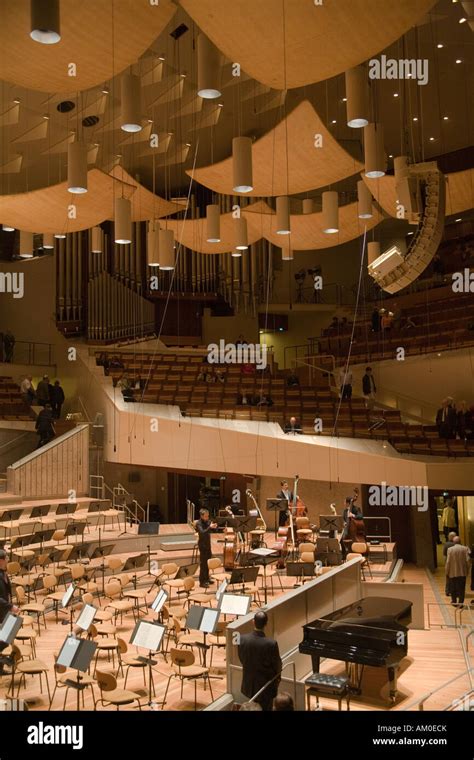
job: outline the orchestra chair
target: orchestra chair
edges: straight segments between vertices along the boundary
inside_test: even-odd
[[[53,574],[61,581],[66,589],[66,578],[68,575],[70,566],[67,564],[59,564],[62,563],[67,563],[71,554],[74,549],[74,545],[70,544],[64,546],[59,549],[59,554],[56,563],[56,565],[53,570]],[[65,531],[56,531],[56,533],[60,533]],[[54,540],[54,534],[53,537]]]
[[[109,662],[112,657],[112,666],[115,671],[115,657],[116,653],[118,658],[118,652],[119,648],[118,639],[114,637],[98,638],[98,632],[96,627],[93,623],[88,630],[89,638],[95,642],[97,646],[94,662],[94,671],[93,675],[95,676],[97,668],[98,658],[101,653],[106,653],[108,662]]]
[[[99,687],[101,696],[97,701],[94,701],[94,710],[97,710],[97,704],[101,704],[104,706],[115,706],[118,712],[120,706],[133,704],[136,700],[139,710],[141,710],[141,705],[138,694],[132,691],[124,689],[118,687],[117,680],[113,674],[100,671],[96,671],[95,678]]]
[[[208,681],[211,697],[211,703],[213,700],[213,696],[211,682],[209,675],[209,668],[198,665],[195,665],[195,657],[193,652],[188,650],[175,648],[170,651],[171,664],[173,671],[169,677],[163,700],[162,708],[163,710],[171,680],[177,677],[181,682],[181,698],[183,698],[183,687],[185,681],[194,681],[194,710],[197,711],[197,680],[202,678],[205,686]]]
[[[15,642],[18,641],[20,648],[23,646],[29,647],[31,654],[31,659],[36,659],[36,632],[33,627],[33,618],[28,615],[22,617],[23,621],[22,625],[15,638]],[[27,659],[26,653],[22,652],[23,656]],[[27,642],[26,646],[22,642]]]
[[[122,624],[124,613],[133,612],[135,618],[135,603],[131,599],[122,599],[122,585],[118,579],[111,579],[105,586],[104,595],[108,601],[105,606],[112,610],[113,610],[115,621],[120,614],[120,623]]]
[[[40,635],[40,619],[42,619],[46,631],[46,621],[45,614],[46,608],[44,604],[40,602],[26,602],[26,593],[23,586],[15,586],[15,594],[18,607],[20,607],[22,613],[24,612],[36,618],[38,629],[38,635]]]
[[[25,590],[28,603],[32,594],[36,600],[36,587],[38,580],[36,574],[31,573],[31,569],[35,562],[34,558],[28,562],[20,563],[16,561],[8,562],[7,565],[7,572],[10,577],[11,584],[16,587],[20,586]]]
[[[93,593],[98,591],[98,585],[95,581],[90,581],[87,574],[85,566],[81,563],[77,562],[70,565],[69,568],[73,582],[77,583],[77,587],[81,593],[88,592]],[[78,583],[78,582],[84,579],[84,582]]]
[[[51,556],[52,552],[50,550],[38,555],[35,558],[33,566],[38,569],[34,577],[41,577],[44,572],[45,568],[52,562]]]
[[[217,557],[213,557],[209,559],[208,558],[207,562],[212,582],[220,583],[230,577],[230,573],[224,571],[223,563],[221,559]],[[222,571],[218,569],[222,567]],[[219,572],[215,572],[217,569]]]
[[[370,565],[369,558],[368,560],[369,549],[368,545],[364,542],[352,542],[351,552],[346,556],[346,561],[358,557],[363,557],[363,561],[361,564],[361,571],[363,579],[365,580],[365,576],[364,569],[367,568],[371,579],[373,578],[372,571]]]
[[[263,590],[265,581],[265,575],[267,582],[270,581],[270,585],[273,596],[275,592],[274,587],[274,578],[278,579],[282,593],[284,592],[281,576],[278,572],[276,568],[271,566],[272,565],[267,565],[266,569],[266,573],[263,565],[258,565],[258,572],[257,583],[260,578],[261,580],[261,585],[260,589]]]
[[[51,699],[50,704],[48,709],[51,710],[57,689],[65,689],[65,693],[62,711],[66,711],[67,696],[70,689],[75,689],[70,682],[77,682],[78,671],[66,668],[66,666],[60,665],[56,661],[58,656],[56,652],[54,656],[55,662],[54,667],[55,685]],[[80,684],[85,687],[91,687],[93,702],[95,703],[94,685],[95,681],[93,677],[85,673],[80,673]],[[84,693],[84,689],[81,689],[82,695],[82,704],[85,708]]]
[[[26,689],[26,675],[33,676],[38,675],[40,683],[40,693],[43,694],[42,677],[44,674],[46,682],[49,702],[51,704],[51,696],[48,675],[48,668],[40,659],[27,660],[23,660],[20,650],[14,643],[12,649],[13,664],[12,671],[12,687],[14,692],[13,680],[15,674],[20,674],[20,678],[17,691],[17,699],[19,697],[22,686]]]
[[[314,558],[316,547],[312,542],[303,542],[299,544],[298,549],[300,554],[305,553],[312,552]]]
[[[107,566],[113,573],[120,572],[126,562],[118,557],[114,557],[112,556],[107,558]]]
[[[138,655],[128,654],[128,645],[121,637],[117,638],[118,644],[118,664],[117,677],[121,671],[123,678],[125,675],[124,688],[126,688],[130,668],[137,668],[142,670],[144,684],[146,688],[146,671],[148,664],[145,659],[140,659]],[[156,697],[154,684],[152,676],[152,681],[153,691]],[[124,674],[124,665],[126,669]]]
[[[173,588],[177,593],[184,588],[184,579],[176,579],[174,578],[180,567],[175,563],[166,563],[162,565],[162,570],[161,583],[163,587],[168,589],[169,593],[169,602],[171,602]]]
[[[296,525],[296,540],[297,544],[302,543],[300,542],[308,541],[313,534],[310,524],[309,518],[304,516],[300,517],[296,517],[295,523]]]
[[[53,610],[55,614],[56,623],[58,620],[59,605],[64,595],[64,591],[56,591],[59,582],[58,577],[55,575],[45,575],[42,580],[45,593],[44,600],[53,602]]]
[[[214,634],[208,634],[206,643],[211,647],[210,651],[210,655],[209,668],[212,668],[213,656],[215,649],[226,649],[226,631],[227,623],[223,621],[219,621],[216,627]]]

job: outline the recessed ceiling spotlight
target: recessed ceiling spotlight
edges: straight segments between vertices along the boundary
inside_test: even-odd
[[[413,121],[416,122],[418,121],[418,117],[413,117]]]
[[[109,90],[108,88],[104,86],[101,90],[101,91],[104,95],[108,95],[110,91]]]
[[[158,56],[158,60],[163,61],[165,61],[165,57],[163,56]]]
[[[442,49],[444,47],[443,43],[438,43],[437,46],[438,49]]]
[[[20,99],[16,98],[18,99],[14,99],[13,102],[15,104],[20,104],[21,100],[20,102]]]
[[[342,102],[347,102],[347,97],[343,97],[342,100]]]
[[[187,147],[191,147],[191,143],[186,143],[185,146]]]
[[[414,234],[414,233],[415,232],[411,231],[407,233],[407,236],[410,236]]]
[[[335,119],[331,121],[332,124],[336,124],[337,123]]]
[[[393,154],[389,154],[389,158],[393,158]]]
[[[398,96],[399,98],[399,92],[398,94],[397,92],[393,94],[393,97],[397,98]]]
[[[461,17],[463,18],[459,19],[459,23],[461,24],[466,22],[467,18],[466,20],[466,17]]]
[[[166,134],[168,134],[168,136],[173,136],[174,134],[174,132],[170,131]]]
[[[223,103],[219,103],[218,106],[220,108],[221,108],[225,105]]]
[[[444,116],[443,119],[444,120],[446,121],[450,118],[448,116]]]
[[[181,73],[183,74],[180,74],[181,79],[182,78],[186,78],[187,75],[185,73]]]
[[[455,222],[461,222],[462,220],[462,218],[459,218],[455,219]]]
[[[148,123],[153,123],[153,119],[148,119]]]
[[[462,59],[456,59],[455,63],[458,64],[462,63]]]
[[[48,114],[44,114],[43,117],[43,119],[48,120],[50,119],[48,118],[50,118]]]
[[[429,139],[430,141],[434,141],[436,139],[434,137],[430,137]]]

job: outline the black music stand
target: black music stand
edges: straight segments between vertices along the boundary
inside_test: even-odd
[[[319,520],[319,531],[326,531],[330,534],[333,533],[333,536],[329,535],[329,537],[337,536],[338,532],[342,532],[343,526],[343,520],[342,516],[338,515],[320,515]]]
[[[87,552],[92,542],[81,542],[76,544],[75,544],[69,556],[70,561],[76,560],[81,561],[86,554],[87,556]]]
[[[289,503],[287,499],[281,499],[276,498],[272,499],[266,499],[266,507],[267,511],[274,512],[274,528],[275,540],[277,537],[278,528],[277,523],[277,513],[287,510]]]
[[[33,508],[30,515],[30,519],[34,519],[46,517],[50,511],[52,505],[40,505],[42,506],[37,506]]]
[[[210,647],[207,643],[207,634],[213,634],[217,626],[221,610],[208,607],[204,607],[199,605],[192,605],[189,610],[186,620],[186,628],[190,630],[195,630],[200,631],[203,635],[203,642],[196,641],[196,646],[202,649],[203,653],[203,667],[207,667],[207,651]]]
[[[85,673],[90,668],[90,664],[97,648],[97,643],[88,639],[79,639],[70,634],[64,641],[55,664],[65,667],[73,669],[77,671],[77,680],[69,679],[64,682],[68,687],[76,690],[77,694],[77,711],[80,711],[80,695],[87,686],[87,684],[81,682],[81,672]]]
[[[123,572],[127,572],[133,569],[134,573],[132,579],[134,590],[136,590],[137,584],[137,578],[136,571],[147,563],[148,559],[148,553],[142,553],[134,557],[130,557],[127,559],[123,568]]]
[[[287,575],[296,577],[301,579],[301,583],[296,582],[294,588],[298,587],[304,584],[305,577],[308,578],[315,577],[315,568],[314,563],[310,562],[305,562],[289,561],[286,565],[287,571]]]
[[[67,538],[71,535],[76,535],[76,542],[77,544],[79,534],[82,538],[84,532],[88,522],[73,522],[67,524],[64,537],[66,538],[66,543],[69,543]]]
[[[56,510],[56,515],[71,515],[77,510],[78,504],[73,502],[67,502],[59,504]]]
[[[253,566],[241,567],[232,569],[231,577],[229,581],[229,585],[233,585],[242,584],[242,589],[241,593],[245,595],[245,586],[247,583],[251,584],[255,584],[258,576],[258,567]]]
[[[0,628],[0,642],[9,646],[13,644],[15,638],[23,623],[23,618],[8,612]],[[11,691],[14,697],[14,686],[15,664],[14,658],[3,655],[0,654],[0,664],[3,665],[7,664],[12,666],[11,683],[7,695]]]
[[[189,577],[193,577],[198,569],[199,565],[198,563],[191,563],[191,564],[180,566],[176,574],[174,579],[183,579]]]
[[[11,510],[7,512],[3,512],[0,518],[0,522],[3,522],[4,518],[8,519],[10,523],[10,541],[12,538],[13,522],[19,520],[23,512],[23,509],[18,509],[14,510]],[[4,523],[0,527],[6,528],[7,527]]]
[[[156,697],[155,689],[152,674],[152,667],[158,663],[152,657],[152,653],[157,654],[160,647],[166,630],[165,626],[156,623],[152,623],[145,621],[140,621],[136,623],[129,642],[139,648],[145,649],[149,652],[148,657],[138,656],[137,659],[148,664],[148,706],[152,708],[157,704],[165,705],[164,701],[156,703],[152,698],[152,693]]]
[[[91,559],[94,559],[100,557],[102,558],[102,562],[99,568],[96,568],[101,570],[102,580],[102,594],[105,590],[105,570],[104,557],[109,555],[113,552],[115,545],[113,544],[101,545],[100,530],[99,528],[99,546],[93,551],[91,555]]]

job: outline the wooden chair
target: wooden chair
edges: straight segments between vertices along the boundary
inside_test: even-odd
[[[170,683],[173,678],[178,678],[181,683],[181,699],[183,696],[183,688],[185,680],[194,681],[194,709],[196,712],[197,706],[197,679],[203,678],[204,684],[208,681],[211,697],[211,703],[213,700],[213,696],[211,682],[209,676],[209,668],[194,664],[195,662],[195,657],[193,652],[189,650],[177,649],[172,649],[170,653],[172,667],[173,671],[169,677],[164,696],[162,708],[163,710],[169,688]]]
[[[42,677],[44,674],[46,682],[49,702],[51,704],[51,696],[48,675],[48,668],[43,661],[38,659],[28,660],[21,660],[22,656],[19,647],[13,644],[12,649],[13,662],[12,673],[12,697],[14,694],[14,676],[19,673],[20,675],[17,692],[17,698],[19,698],[22,685],[26,688],[26,675],[33,676],[38,675],[40,683],[40,691],[42,695]]]
[[[130,668],[137,669],[141,669],[143,674],[143,681],[146,688],[146,672],[147,664],[145,660],[140,658],[136,655],[127,654],[128,650],[128,644],[122,639],[117,637],[118,645],[118,664],[117,677],[120,671],[124,677],[124,665],[126,669],[125,674],[124,688],[126,688]]]
[[[55,684],[49,708],[50,711],[54,700],[57,689],[65,688],[65,693],[62,711],[66,711],[67,696],[70,689],[77,690],[77,687],[72,684],[72,682],[77,683],[77,675],[78,671],[69,669],[55,662],[54,668]],[[84,695],[84,689],[90,686],[94,703],[95,703],[94,685],[95,681],[93,677],[85,673],[81,673],[79,683],[81,684],[82,702],[83,707],[85,706]],[[57,660],[57,654],[54,659]]]
[[[29,615],[35,616],[38,628],[38,633],[40,636],[40,619],[42,619],[46,631],[46,621],[45,614],[46,608],[44,604],[40,602],[25,603],[26,595],[25,589],[21,586],[15,586],[15,592],[17,603],[21,610]]]
[[[372,580],[373,576],[369,560],[369,546],[364,542],[353,542],[351,548],[351,552],[346,555],[346,560],[352,559],[359,556],[363,556],[363,561],[361,564],[361,570],[363,579],[365,580],[364,570],[366,567]]]
[[[101,671],[96,671],[95,677],[99,687],[101,695],[100,699],[94,702],[94,711],[99,703],[105,706],[113,705],[119,710],[120,706],[129,705],[137,702],[139,710],[141,710],[141,706],[138,695],[134,692],[126,689],[118,688],[116,679],[114,675],[110,673],[105,673]],[[106,698],[103,697],[106,693]]]

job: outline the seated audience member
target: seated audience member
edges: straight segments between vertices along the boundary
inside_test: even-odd
[[[48,401],[38,415],[35,427],[39,437],[39,442],[37,448],[39,448],[48,443],[53,439],[55,435],[54,420],[51,405]]]
[[[111,370],[119,370],[117,369],[123,370],[124,366],[121,360],[116,356],[114,356],[110,361],[108,364],[108,369]]]
[[[301,424],[297,422],[296,417],[292,416],[289,421],[285,426],[284,430],[285,434],[302,434]]]
[[[208,369],[205,365],[204,367],[202,367],[197,377],[197,381],[200,382],[207,382]]]
[[[300,385],[299,379],[293,370],[292,370],[290,374],[287,378],[287,387],[291,388],[294,387],[299,387]]]
[[[242,365],[242,374],[247,375],[254,375],[255,373],[255,365],[253,364],[248,363]]]
[[[245,393],[243,394],[239,394],[237,403],[239,404],[237,405],[248,405],[249,402]]]
[[[330,325],[329,326],[328,330],[332,333],[337,333],[339,329],[339,320],[337,316],[334,316]]]
[[[453,399],[450,397],[442,400],[441,407],[436,414],[436,424],[438,428],[439,438],[451,439],[455,437],[455,433],[457,420]]]
[[[273,711],[294,711],[294,704],[293,699],[289,693],[285,692],[282,692],[277,694],[273,701]]]
[[[385,311],[382,316],[381,323],[382,331],[386,332],[390,332],[392,328],[394,319],[394,314],[391,312],[387,312]]]
[[[263,394],[258,397],[258,398],[256,406],[269,406],[273,405],[273,403],[272,399],[264,394]]]
[[[368,366],[364,375],[362,379],[362,388],[364,397],[366,401],[366,407],[371,410],[373,407],[376,394],[376,387],[375,380],[372,373],[372,368]]]
[[[207,383],[216,383],[217,378],[216,377],[213,371],[212,370],[207,373],[206,380]]]
[[[59,419],[61,415],[61,411],[65,398],[64,392],[60,384],[60,380],[56,380],[50,391],[50,397],[53,416],[55,419]]]
[[[215,373],[216,381],[217,381],[223,384],[225,383],[225,374],[223,370],[219,368],[218,368]]]
[[[34,387],[32,383],[32,376],[27,376],[20,385],[20,390],[24,401],[26,405],[31,406],[35,399],[35,391]]]

